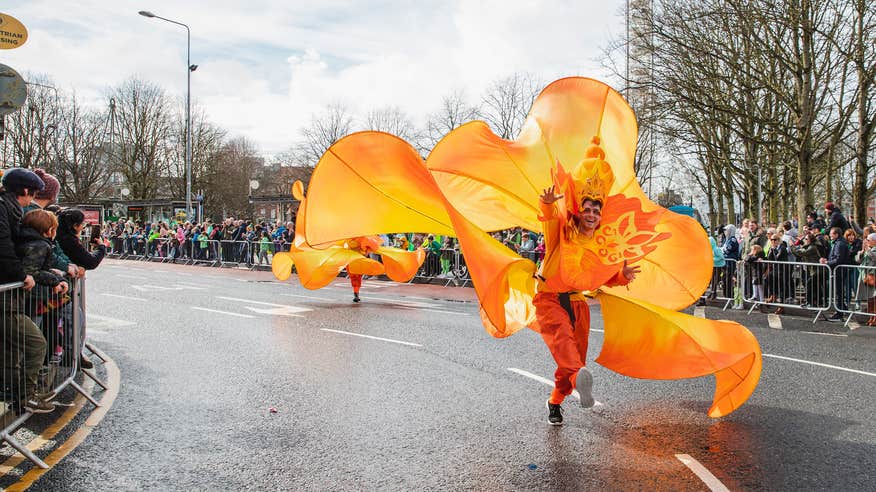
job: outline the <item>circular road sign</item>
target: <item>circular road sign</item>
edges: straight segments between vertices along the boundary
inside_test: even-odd
[[[13,49],[21,47],[26,41],[28,37],[27,30],[23,24],[15,18],[5,13],[0,13],[0,49]]]
[[[5,115],[18,110],[25,102],[27,98],[27,90],[25,81],[15,70],[8,66],[0,64],[0,115]]]

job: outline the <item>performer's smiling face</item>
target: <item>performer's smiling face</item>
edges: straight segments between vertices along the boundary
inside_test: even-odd
[[[578,222],[580,231],[585,234],[588,235],[592,234],[599,226],[601,219],[601,202],[587,199],[584,199],[581,204],[578,216]]]

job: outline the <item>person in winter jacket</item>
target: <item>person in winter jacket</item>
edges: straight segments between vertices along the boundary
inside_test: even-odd
[[[7,299],[2,303],[3,369],[3,374],[14,375],[15,381],[5,381],[13,390],[17,404],[16,411],[28,411],[34,413],[49,413],[55,409],[54,405],[44,400],[44,395],[37,395],[39,371],[43,364],[46,352],[46,340],[37,326],[25,313],[20,300]],[[23,282],[23,290],[30,291],[36,285],[33,276],[27,273],[15,252],[15,243],[19,238],[21,220],[23,216],[23,207],[30,205],[36,192],[44,189],[45,184],[37,175],[28,169],[14,168],[3,174],[0,195],[0,283]]]
[[[62,210],[58,217],[59,224],[56,239],[64,252],[72,261],[88,270],[95,270],[106,254],[106,246],[97,238],[92,238],[91,243],[97,250],[91,254],[80,241],[80,235],[85,225],[85,218],[81,210],[73,208]]]

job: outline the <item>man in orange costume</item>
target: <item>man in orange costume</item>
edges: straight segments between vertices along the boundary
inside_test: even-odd
[[[585,366],[590,325],[590,313],[586,297],[579,292],[562,286],[559,269],[570,264],[563,257],[565,252],[581,247],[585,243],[593,240],[594,234],[600,224],[603,195],[598,191],[584,187],[578,195],[579,205],[577,213],[571,212],[567,221],[560,217],[555,202],[564,196],[555,194],[557,189],[553,186],[544,191],[540,198],[541,220],[544,224],[546,251],[545,259],[538,274],[538,292],[533,299],[539,331],[558,366],[555,375],[555,387],[546,403],[549,411],[548,420],[551,425],[562,425],[563,417],[561,403],[575,389],[579,390],[581,407],[589,408],[595,404],[592,394],[593,377]],[[628,266],[625,261],[618,273],[607,282],[606,286],[625,285],[634,279],[641,269],[637,266]]]
[[[364,236],[351,239],[346,244],[348,248],[361,254],[366,257],[377,250],[382,245],[382,240],[376,236]],[[354,304],[360,302],[359,292],[362,284],[363,274],[350,273],[348,266],[348,274],[354,294],[353,299]]]

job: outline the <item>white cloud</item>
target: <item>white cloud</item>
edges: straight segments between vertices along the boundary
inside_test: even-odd
[[[442,96],[461,88],[473,99],[493,80],[517,71],[530,72],[547,80],[577,73],[604,77],[595,61],[611,32],[622,32],[623,20],[617,11],[623,0],[601,2],[545,1],[368,2],[322,1],[285,3],[266,0],[212,0],[130,2],[105,0],[28,0],[5,3],[1,10],[18,18],[30,29],[29,40],[21,49],[4,52],[3,62],[19,70],[49,74],[60,88],[75,89],[84,102],[100,106],[106,88],[135,75],[162,85],[170,94],[181,98],[185,93],[185,29],[136,14],[141,9],[188,23],[192,30],[192,62],[200,66],[192,76],[192,96],[212,121],[234,133],[249,137],[268,153],[281,152],[298,138],[300,126],[308,124],[311,114],[334,102],[344,102],[361,114],[380,106],[395,105],[418,120],[439,105]]]

